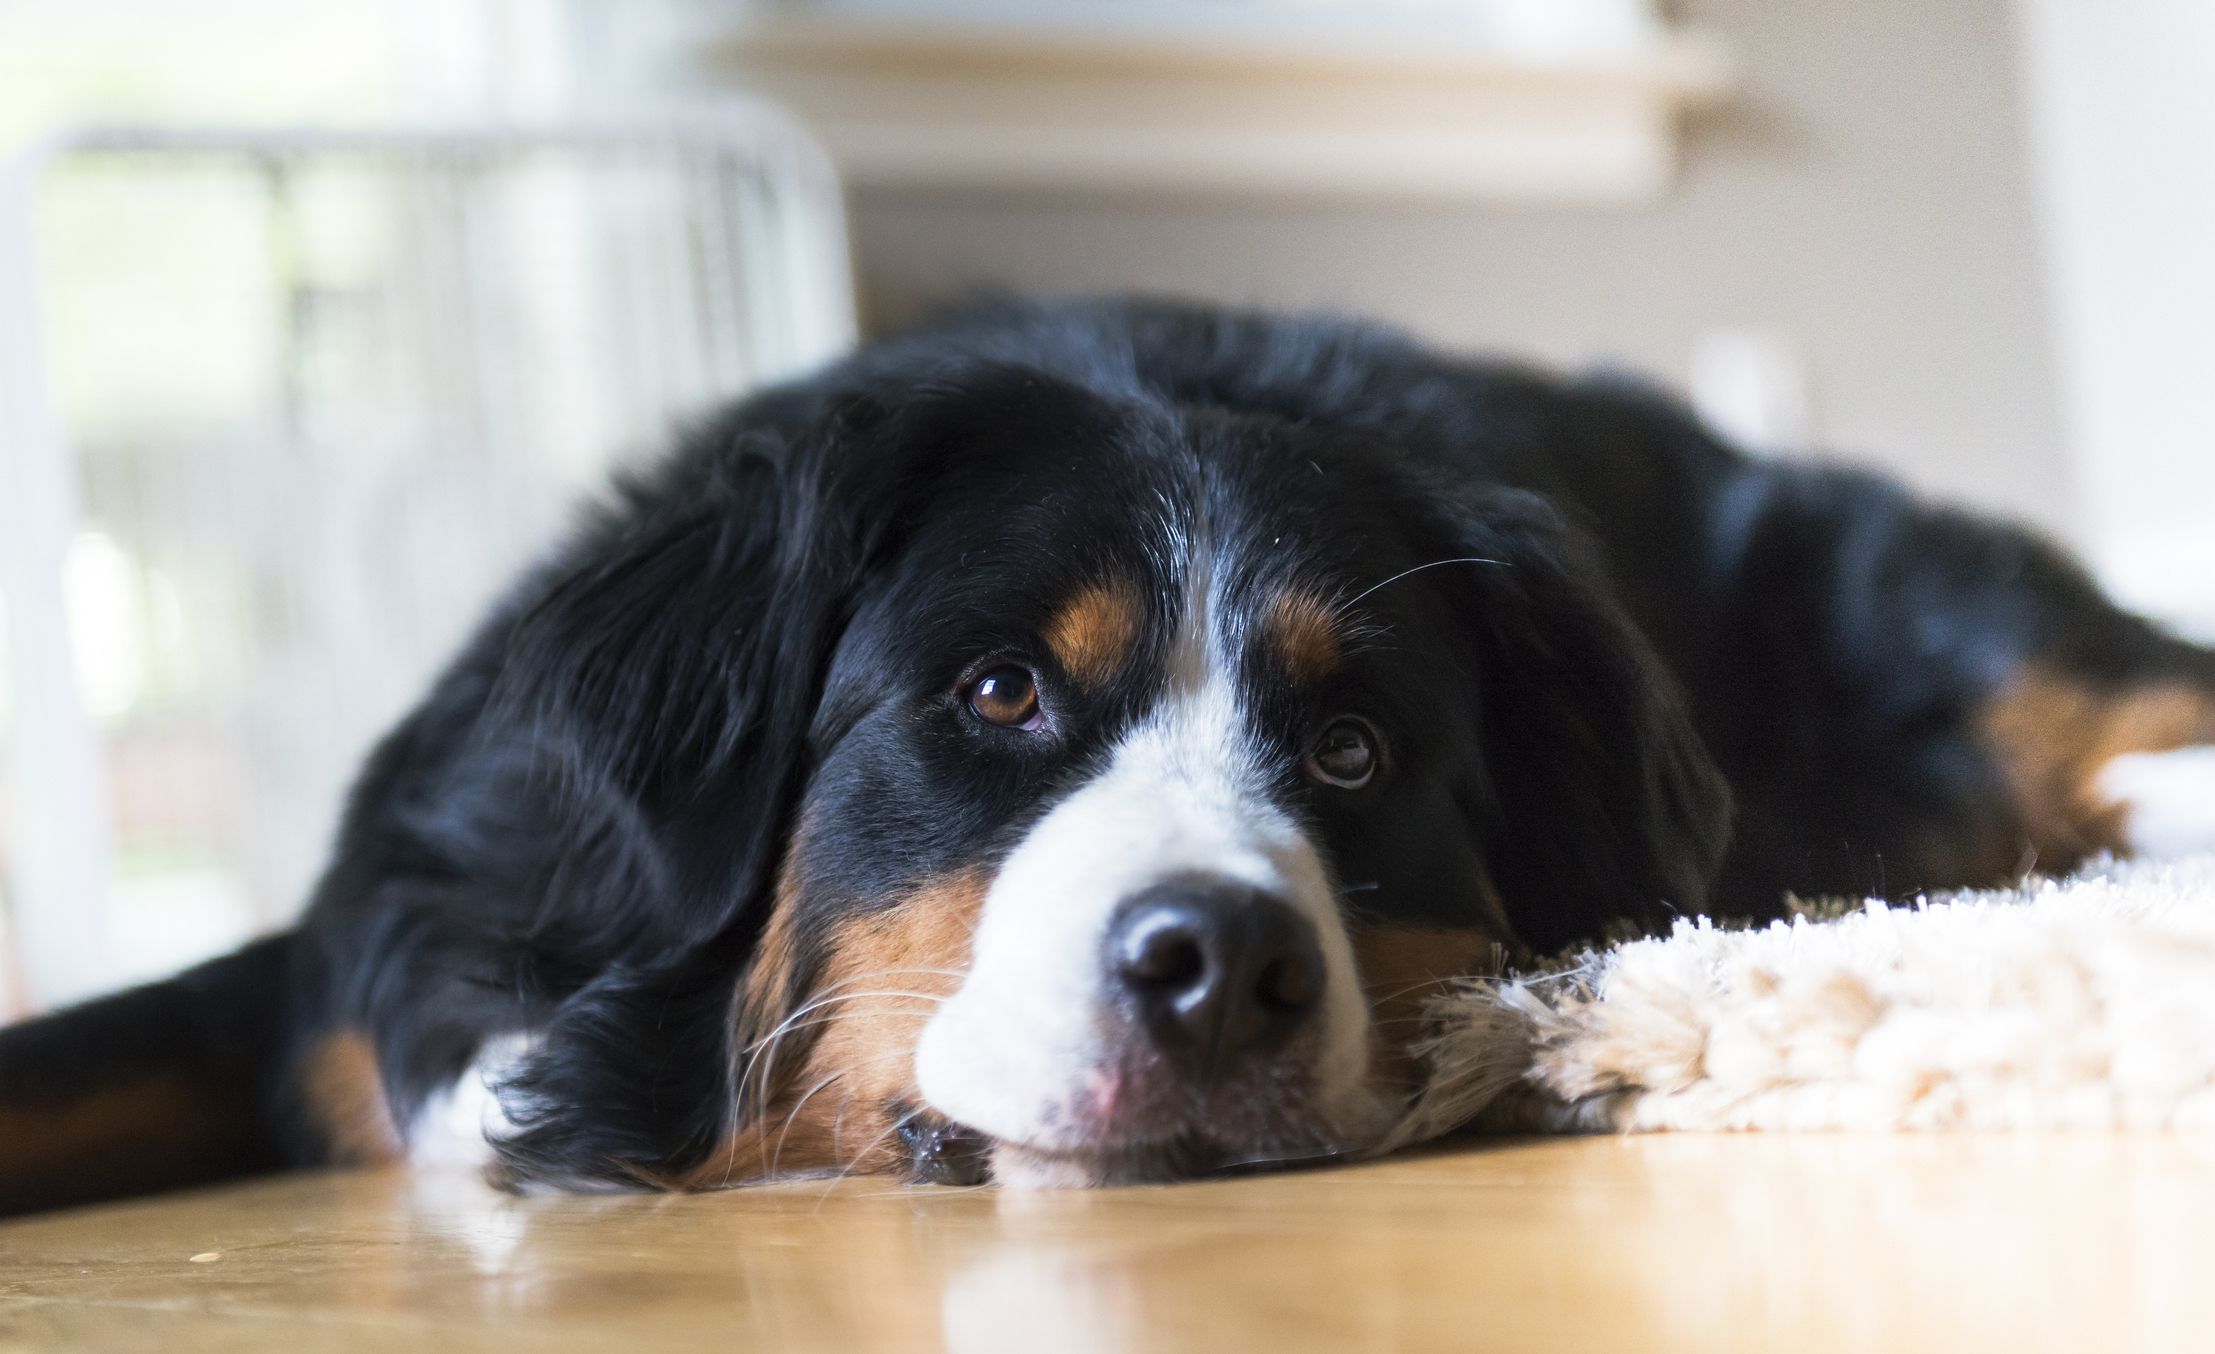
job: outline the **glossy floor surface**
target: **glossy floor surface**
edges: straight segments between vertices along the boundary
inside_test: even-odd
[[[1369,1166],[1143,1190],[1028,1195],[841,1182],[692,1197],[508,1198],[463,1177],[389,1173],[300,1177],[0,1225],[0,1347],[185,1350],[450,1349],[1122,1351],[1419,1349],[1693,1351],[2215,1350],[2215,1137],[1674,1137],[1486,1145]]]

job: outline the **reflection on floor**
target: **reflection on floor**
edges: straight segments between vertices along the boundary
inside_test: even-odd
[[[2215,1338],[2215,1137],[2034,1137],[1685,1136],[1483,1145],[1363,1167],[1152,1189],[1063,1195],[907,1188],[862,1180],[690,1197],[513,1198],[464,1177],[389,1173],[297,1177],[0,1226],[0,1346],[120,1349],[616,1349],[1062,1351],[1526,1348],[1565,1351],[2191,1349]]]

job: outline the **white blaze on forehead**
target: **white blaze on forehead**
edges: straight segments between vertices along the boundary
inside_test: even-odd
[[[1282,898],[1312,922],[1321,943],[1327,980],[1313,1065],[1315,1101],[1325,1114],[1361,1115],[1367,1055],[1367,1012],[1356,981],[1352,951],[1321,859],[1295,822],[1267,799],[1263,753],[1238,699],[1230,641],[1221,631],[1218,590],[1203,571],[1187,600],[1163,698],[1115,747],[1104,771],[1049,812],[1010,855],[987,894],[966,982],[929,1022],[918,1047],[918,1086],[930,1106],[985,1133],[1045,1150],[1077,1150],[1089,1145],[1080,1121],[1098,1069],[1113,1059],[1122,1030],[1111,1012],[1105,960],[1110,922],[1125,901],[1157,883],[1194,872],[1235,881]]]

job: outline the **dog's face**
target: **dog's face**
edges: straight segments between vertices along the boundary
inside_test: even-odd
[[[906,1169],[930,1177],[1097,1184],[1341,1153],[1374,1141],[1408,1097],[1420,1001],[1515,938],[1554,943],[1595,926],[1600,912],[1691,901],[1711,863],[1717,790],[1656,668],[1542,511],[1432,481],[1386,448],[1316,435],[1274,421],[1131,406],[1028,378],[933,394],[930,417],[889,419],[911,489],[897,532],[846,597],[814,685],[804,754],[769,913],[738,986],[738,1128],[693,1176],[710,1181],[825,1169]]]

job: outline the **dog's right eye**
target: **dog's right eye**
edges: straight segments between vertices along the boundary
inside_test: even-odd
[[[971,683],[967,692],[967,706],[979,719],[999,727],[1030,731],[1043,727],[1043,717],[1035,677],[1029,669],[1015,665],[1005,665],[988,671]]]

